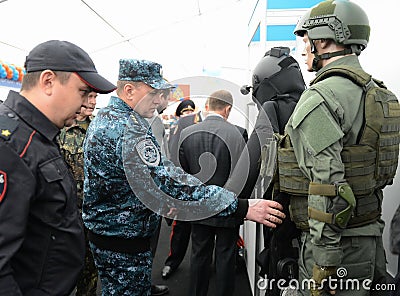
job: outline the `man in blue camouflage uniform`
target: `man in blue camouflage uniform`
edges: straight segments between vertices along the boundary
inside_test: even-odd
[[[220,216],[234,215],[239,218],[245,218],[272,227],[281,222],[284,214],[280,212],[281,206],[274,201],[253,199],[249,200],[238,200],[235,194],[217,186],[206,186],[197,179],[176,167],[162,156],[159,147],[145,118],[150,118],[160,103],[160,91],[173,87],[162,78],[160,64],[144,60],[122,59],[120,63],[119,78],[117,84],[117,97],[111,97],[109,105],[100,111],[89,127],[84,146],[85,177],[84,186],[85,198],[83,208],[83,217],[85,225],[89,230],[89,238],[95,261],[101,280],[103,295],[151,295],[151,278],[152,256],[150,249],[150,240],[159,222],[161,210],[155,210],[154,204],[160,203],[160,208],[175,208],[177,213],[174,217],[188,220],[192,217],[199,217],[198,213],[205,207],[212,213],[216,213]],[[189,211],[176,207],[173,201],[195,202],[195,206]]]

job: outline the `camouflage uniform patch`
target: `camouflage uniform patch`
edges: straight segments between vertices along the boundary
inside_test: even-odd
[[[160,162],[160,153],[158,149],[154,143],[149,139],[146,139],[141,141],[136,145],[136,149],[139,155],[139,156],[144,163],[149,166],[158,166]]]
[[[86,132],[87,127],[90,122],[88,118],[88,120],[79,124],[77,123],[70,127],[63,128],[60,133],[58,140],[60,148],[65,160],[69,166],[71,172],[77,184],[78,207],[81,211],[83,196],[83,182],[84,178],[83,155],[83,143],[85,138]]]
[[[132,254],[120,253],[101,249],[90,243],[94,256],[96,264],[98,267],[101,280],[101,283],[104,295],[127,296],[151,296],[151,283],[152,257],[151,250],[143,253]]]

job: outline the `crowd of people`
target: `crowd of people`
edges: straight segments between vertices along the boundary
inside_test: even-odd
[[[20,92],[10,91],[0,108],[0,295],[71,295],[95,295],[100,286],[102,295],[166,295],[168,286],[152,284],[151,275],[162,217],[172,224],[170,253],[161,272],[164,279],[168,279],[178,267],[187,251],[188,241],[192,238],[189,295],[209,295],[210,265],[216,264],[217,296],[232,295],[240,226],[245,219],[264,225],[265,258],[262,273],[270,278],[309,282],[308,286],[301,285],[293,292],[299,295],[386,295],[387,291],[376,288],[387,283],[386,262],[382,238],[384,223],[381,218],[384,188],[394,182],[399,156],[400,107],[396,97],[384,85],[363,70],[358,57],[368,45],[370,32],[368,17],[360,6],[346,0],[326,0],[309,9],[299,21],[294,34],[302,38],[305,46],[302,54],[308,71],[317,73],[307,90],[299,66],[287,47],[275,47],[268,51],[253,72],[252,97],[259,110],[255,127],[248,139],[246,130],[227,121],[235,101],[232,93],[224,89],[209,93],[204,110],[197,112],[194,101],[184,100],[176,110],[177,121],[168,137],[159,116],[165,109],[174,86],[162,76],[162,67],[158,62],[135,59],[120,59],[116,86],[99,74],[90,56],[80,47],[67,41],[51,40],[39,44],[30,51],[25,62],[25,72]],[[367,282],[369,286],[355,289],[331,284],[344,268],[348,279]],[[399,253],[399,209],[391,224],[391,251]],[[93,116],[97,95],[115,92],[106,106]],[[258,178],[270,181],[259,198],[250,198]],[[265,295],[281,295],[282,291],[275,286]],[[297,245],[287,244],[289,229],[293,230],[290,237]]]

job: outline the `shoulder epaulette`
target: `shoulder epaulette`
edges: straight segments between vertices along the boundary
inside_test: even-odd
[[[17,128],[19,123],[18,121],[8,116],[4,115],[0,115],[0,137],[6,140],[8,140]]]

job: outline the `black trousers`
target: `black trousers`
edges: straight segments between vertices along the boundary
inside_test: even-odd
[[[190,272],[190,286],[189,290],[191,296],[205,296],[207,295],[212,266],[212,256],[215,251],[215,256],[217,291],[216,295],[221,296],[232,296],[235,288],[235,272],[237,249],[237,242],[239,235],[239,226],[230,228],[218,227],[192,223],[192,246]]]
[[[172,226],[170,237],[170,250],[167,258],[164,264],[169,266],[173,269],[175,269],[180,265],[184,258],[187,250],[190,238],[191,230],[191,223],[184,221],[180,221],[174,220]]]
[[[162,219],[160,219],[160,220],[154,234],[153,235],[150,239],[150,246],[153,258],[155,257],[155,254],[157,249],[158,243],[161,227]]]

